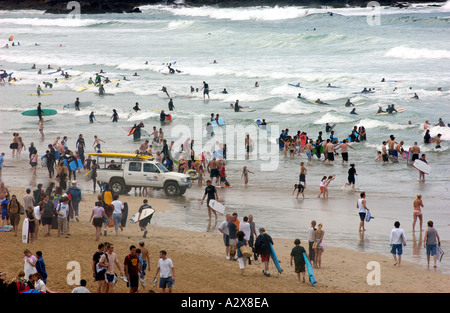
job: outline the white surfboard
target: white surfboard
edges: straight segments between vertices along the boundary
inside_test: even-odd
[[[88,181],[92,179],[93,170],[90,170],[85,174],[84,179],[85,177],[85,181]]]
[[[25,218],[23,223],[22,230],[22,242],[24,243],[28,243],[29,237],[29,219],[27,218]]]
[[[139,212],[136,213],[131,217],[130,222],[135,223],[148,217],[152,215],[155,211],[155,210],[151,208],[143,209],[139,220],[138,221],[139,213]]]
[[[220,214],[224,215],[225,207],[224,205],[223,205],[219,202],[215,200],[210,200],[209,205],[213,210]]]
[[[425,173],[426,174],[430,174],[431,172],[431,166],[424,162],[420,160],[416,159],[413,164],[414,167],[418,170]]]

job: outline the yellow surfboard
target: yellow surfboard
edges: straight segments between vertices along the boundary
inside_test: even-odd
[[[136,158],[136,154],[132,153],[113,153],[104,152],[100,153],[88,153],[88,155],[93,156],[103,157],[116,158],[125,158],[132,159]],[[138,155],[138,158],[141,159],[155,159],[151,156],[147,155]]]

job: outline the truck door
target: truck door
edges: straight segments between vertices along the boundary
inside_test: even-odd
[[[154,164],[150,163],[144,163],[143,166],[143,185],[148,186],[158,186],[160,187],[162,183],[162,179],[161,174],[159,170]]]
[[[142,163],[140,162],[134,162],[132,161],[128,163],[128,170],[126,176],[126,184],[130,186],[140,186],[142,183]]]

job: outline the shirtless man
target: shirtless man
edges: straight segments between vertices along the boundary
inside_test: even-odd
[[[145,142],[140,145],[139,152],[143,154],[145,154],[146,153],[148,148],[149,140],[145,140]]]
[[[146,274],[145,272],[147,268],[149,272],[151,270],[150,265],[150,260],[149,253],[148,249],[144,247],[145,244],[143,240],[139,241],[139,249],[141,250],[142,258],[142,268],[141,270],[142,274],[142,278],[145,279]],[[148,265],[148,269],[147,267]]]
[[[334,150],[335,152],[334,146],[332,142],[329,142],[326,147],[327,155],[328,162],[330,163],[334,162]],[[325,152],[325,147],[324,150]],[[328,143],[328,140],[327,141]]]
[[[355,149],[347,143],[349,141],[346,139],[342,140],[344,141],[334,150],[341,149],[342,160],[342,164],[344,164],[344,162],[347,162],[348,164],[348,150],[346,149],[350,148],[354,150],[357,150]]]
[[[328,144],[329,146],[330,140],[331,139],[327,139],[326,142],[323,143],[323,148],[324,158],[323,162],[324,162],[328,159],[327,148]]]
[[[383,141],[382,150],[382,155],[383,163],[388,163],[388,154],[386,146],[387,141]]]
[[[413,204],[414,209],[413,210],[413,219],[414,217],[413,224],[413,233],[415,230],[415,225],[418,217],[420,221],[420,231],[422,231],[423,218],[421,210],[421,206],[422,208],[424,206],[421,197],[420,193],[414,201]]]
[[[151,134],[154,138],[153,137],[153,142],[154,142],[158,144],[159,142],[159,133],[156,127],[157,126],[153,126],[153,132]]]
[[[9,192],[8,188],[5,186],[4,182],[1,182],[0,185],[0,202],[5,199],[7,195],[10,195]]]
[[[207,168],[208,172],[210,172],[210,174],[211,182],[214,178],[215,177],[216,179],[216,185],[220,184],[219,183],[220,176],[219,167],[219,161],[218,163],[215,157],[213,157],[213,159],[208,163]]]
[[[396,144],[394,148],[394,151],[396,151],[396,154],[395,156],[398,160],[398,155],[402,155],[404,151],[403,147],[402,147],[404,143],[402,140],[401,142]]]
[[[306,187],[306,178],[307,170],[304,166],[304,163],[302,162],[301,161],[300,166],[299,183],[302,184],[303,182],[303,186]]]
[[[441,144],[442,139],[441,141],[441,136],[443,135],[439,134],[438,134],[436,138],[431,141],[431,142],[435,142],[436,144],[435,149],[440,149],[441,147],[440,142]]]
[[[391,135],[387,142],[388,144],[388,155],[392,155],[394,158],[398,158],[397,152],[394,149],[395,143],[396,145],[395,138],[393,135]]]
[[[313,141],[314,140],[310,140],[305,146],[304,148],[308,159],[308,162],[311,162],[312,155]]]
[[[417,143],[418,142],[415,142],[413,147],[410,149],[410,153],[412,153],[412,162],[413,162],[417,159],[419,159],[420,149],[420,148]]]

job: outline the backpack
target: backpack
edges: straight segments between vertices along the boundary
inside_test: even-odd
[[[256,253],[261,254],[267,254],[267,253],[269,246],[264,235],[259,235],[256,240],[254,249]]]

